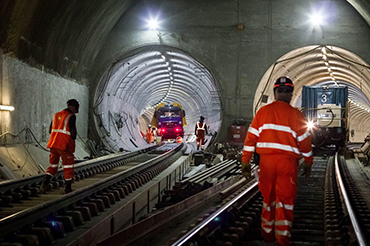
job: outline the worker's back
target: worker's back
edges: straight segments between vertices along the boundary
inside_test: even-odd
[[[261,108],[258,112],[256,116],[257,119],[251,127],[259,131],[259,136],[257,144],[257,152],[260,154],[265,154],[282,153],[296,156],[298,159],[300,156],[300,152],[298,148],[298,137],[305,134],[307,130],[305,126],[305,120],[301,112],[300,112],[289,104],[282,101],[274,101],[274,102]]]

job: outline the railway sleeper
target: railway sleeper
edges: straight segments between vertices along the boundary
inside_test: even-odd
[[[75,205],[71,208],[74,210],[80,211],[82,215],[84,220],[87,221],[91,220],[92,218],[92,217],[89,207],[83,206],[79,206]]]
[[[61,213],[61,214],[72,217],[73,220],[75,225],[78,226],[85,224],[85,222],[83,216],[81,212],[77,210],[66,210],[62,212]]]
[[[87,200],[88,202],[95,203],[97,207],[99,212],[103,212],[107,210],[106,209],[103,201],[104,200],[100,199],[91,198]]]
[[[75,225],[72,217],[70,216],[57,215],[53,218],[55,218],[55,221],[59,221],[59,222],[63,223],[63,226],[66,232],[70,232],[75,230],[76,226]]]
[[[48,227],[51,231],[55,239],[56,238],[62,238],[66,236],[67,235],[63,224],[62,222],[53,220],[52,221],[48,221],[48,220],[43,222],[43,227]]]
[[[95,195],[93,196],[97,199],[101,199],[103,201],[105,209],[106,208],[110,208],[112,206],[110,200],[108,196],[104,195]]]

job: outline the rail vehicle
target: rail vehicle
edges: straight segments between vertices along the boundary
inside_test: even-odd
[[[184,126],[186,126],[185,112],[182,107],[179,103],[173,102],[175,103],[168,104],[162,103],[158,105],[155,109],[152,120],[151,125],[157,127],[157,136],[161,136],[163,140],[164,139],[174,139],[179,136],[183,138],[184,136]]]
[[[332,145],[334,145],[338,148],[344,146],[348,139],[348,110],[347,106],[348,96],[348,87],[344,86],[337,86],[333,87],[323,86],[303,86],[302,93],[302,111],[307,120],[312,139],[312,143],[317,147],[322,147]]]

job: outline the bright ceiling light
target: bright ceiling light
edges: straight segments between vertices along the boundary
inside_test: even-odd
[[[323,17],[321,15],[317,14],[313,14],[310,18],[311,23],[315,26],[321,26],[319,25],[323,24]]]
[[[153,18],[151,16],[149,20],[146,20],[147,24],[149,29],[155,30],[159,28],[159,20],[158,22],[157,18]]]
[[[12,106],[10,106],[0,105],[0,110],[5,111],[14,111],[14,107]]]

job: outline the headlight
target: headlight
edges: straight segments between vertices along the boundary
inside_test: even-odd
[[[313,121],[308,121],[307,123],[307,127],[310,131],[314,126],[314,125]]]

